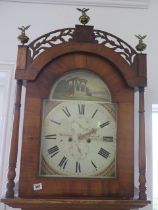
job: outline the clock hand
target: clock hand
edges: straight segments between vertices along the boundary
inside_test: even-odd
[[[102,128],[110,124],[110,123],[108,120],[107,122],[100,124],[98,128],[93,128],[89,131],[83,134],[79,134],[78,137],[79,140],[82,140],[88,137],[92,134],[96,134],[97,130],[100,128]]]
[[[95,134],[97,132],[98,128],[92,128],[91,130],[83,134],[79,134],[78,137],[79,140],[82,140],[88,137],[92,134]]]

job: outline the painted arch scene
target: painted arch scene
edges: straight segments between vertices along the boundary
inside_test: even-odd
[[[98,101],[105,101],[110,102],[111,100],[111,95],[109,90],[107,86],[100,77],[99,77],[95,74],[87,70],[80,70],[66,74],[59,79],[57,81],[53,87],[51,91],[49,99],[52,100],[52,99],[61,100],[79,100]]]

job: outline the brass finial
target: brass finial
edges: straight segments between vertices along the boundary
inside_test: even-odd
[[[141,36],[143,35],[137,34],[139,35],[135,35],[138,39],[139,42],[138,43],[136,46],[137,51],[141,51],[139,52],[143,53],[141,52],[145,50],[147,46],[143,41],[143,39],[145,39],[147,35]]]
[[[18,40],[20,40],[20,41],[23,45],[29,41],[29,37],[25,34],[25,31],[31,26],[29,25],[25,27],[25,26],[18,27],[18,28],[21,32],[22,33],[18,36]]]
[[[76,9],[82,13],[83,14],[79,17],[79,21],[84,25],[88,23],[90,19],[90,18],[91,17],[87,16],[86,12],[90,9],[88,7],[87,9],[85,8],[82,9],[78,8]]]

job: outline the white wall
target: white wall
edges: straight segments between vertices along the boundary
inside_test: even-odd
[[[146,99],[145,105],[146,107],[146,137],[147,159],[147,176],[148,198],[151,199],[152,195],[152,157],[151,153],[152,149],[151,128],[151,119],[152,103],[158,103],[158,90],[157,86],[158,70],[157,71],[158,63],[158,13],[158,0],[151,0],[149,9],[139,9],[100,7],[90,7],[88,14],[91,18],[90,24],[94,25],[95,29],[99,29],[107,31],[121,38],[134,47],[138,43],[134,35],[137,34],[147,34],[146,42],[148,46],[146,52],[148,55],[148,86],[145,93]],[[79,24],[78,19],[79,15],[80,15],[75,6],[43,4],[23,3],[17,3],[1,2],[0,0],[0,26],[1,30],[0,37],[0,60],[6,63],[11,62],[15,63],[16,59],[18,42],[16,38],[19,34],[18,26],[27,25],[31,24],[31,28],[27,31],[31,41],[41,35],[56,29],[67,27],[74,27],[75,24]],[[151,209],[151,205],[146,208]]]
[[[12,63],[4,63],[0,62],[0,197],[3,196],[3,195],[6,190],[7,173],[7,169],[8,167],[6,163],[8,160],[8,151],[11,139],[12,122],[13,114],[13,103],[10,103],[10,99],[12,102],[14,99],[14,83],[14,73],[15,65]],[[5,207],[1,202],[0,205],[0,209],[3,210]]]

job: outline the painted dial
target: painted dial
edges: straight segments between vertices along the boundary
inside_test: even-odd
[[[51,108],[44,118],[42,127],[41,148],[41,164],[40,169],[43,175],[50,176],[58,176],[83,177],[93,177],[100,176],[109,177],[110,170],[115,170],[116,142],[116,119],[115,112],[113,104],[107,103],[103,103],[83,101],[63,101],[61,102],[56,102],[55,106]]]

